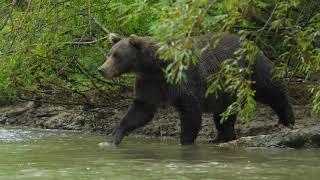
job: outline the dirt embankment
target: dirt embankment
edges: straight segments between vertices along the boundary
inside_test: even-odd
[[[85,130],[108,134],[112,132],[113,128],[121,119],[126,112],[131,102],[131,98],[124,98],[111,102],[109,106],[102,108],[85,109],[81,106],[75,106],[71,107],[45,104],[39,105],[31,102],[17,103],[13,105],[3,105],[0,108],[0,124],[7,125],[19,125],[53,129],[62,129]],[[307,102],[307,96],[304,91],[298,90],[293,85],[290,92],[296,120],[296,124],[293,130],[276,127],[278,119],[275,113],[269,107],[259,104],[253,119],[247,123],[237,122],[236,129],[238,137],[243,137],[234,142],[222,145],[232,146],[236,145],[249,146],[259,146],[296,147],[320,147],[320,126],[317,117],[311,115]],[[140,136],[149,136],[165,138],[171,137],[178,138],[180,133],[179,121],[177,113],[171,108],[160,108],[153,121],[146,126],[135,131],[133,134]],[[204,114],[202,128],[198,140],[203,141],[209,141],[215,138],[216,134],[211,114]]]

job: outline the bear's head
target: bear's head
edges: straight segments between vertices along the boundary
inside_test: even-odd
[[[107,60],[105,62],[99,69],[99,70],[102,74],[104,76],[109,79],[111,79],[119,76],[122,74],[130,72],[135,72],[137,66],[143,40],[139,37],[135,35],[130,35],[130,36],[126,38],[122,38],[117,35],[113,34],[110,34],[110,40],[113,44],[113,45],[109,52],[107,56]]]

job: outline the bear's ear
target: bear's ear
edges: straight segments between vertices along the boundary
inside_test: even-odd
[[[110,33],[109,36],[109,40],[113,43],[111,44],[116,44],[118,42],[122,39],[118,34],[114,33]]]
[[[137,35],[133,34],[131,35],[130,35],[128,39],[129,39],[129,43],[134,46],[137,47],[139,47],[141,42],[141,40]]]

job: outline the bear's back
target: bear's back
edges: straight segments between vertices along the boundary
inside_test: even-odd
[[[199,39],[195,46],[196,49],[200,50],[204,48],[206,48],[201,54],[198,61],[199,72],[202,77],[206,79],[209,75],[216,73],[219,71],[221,62],[228,59],[235,58],[234,53],[240,46],[240,44],[239,37],[236,35],[228,33],[221,33],[213,34],[215,33],[210,33],[199,37]]]

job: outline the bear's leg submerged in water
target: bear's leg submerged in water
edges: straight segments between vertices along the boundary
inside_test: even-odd
[[[122,120],[119,126],[114,130],[113,135],[113,144],[117,145],[122,141],[123,137],[132,131],[147,124],[147,123],[151,121],[156,111],[156,106],[151,104],[150,103],[137,100],[134,100],[134,102],[125,116]]]

